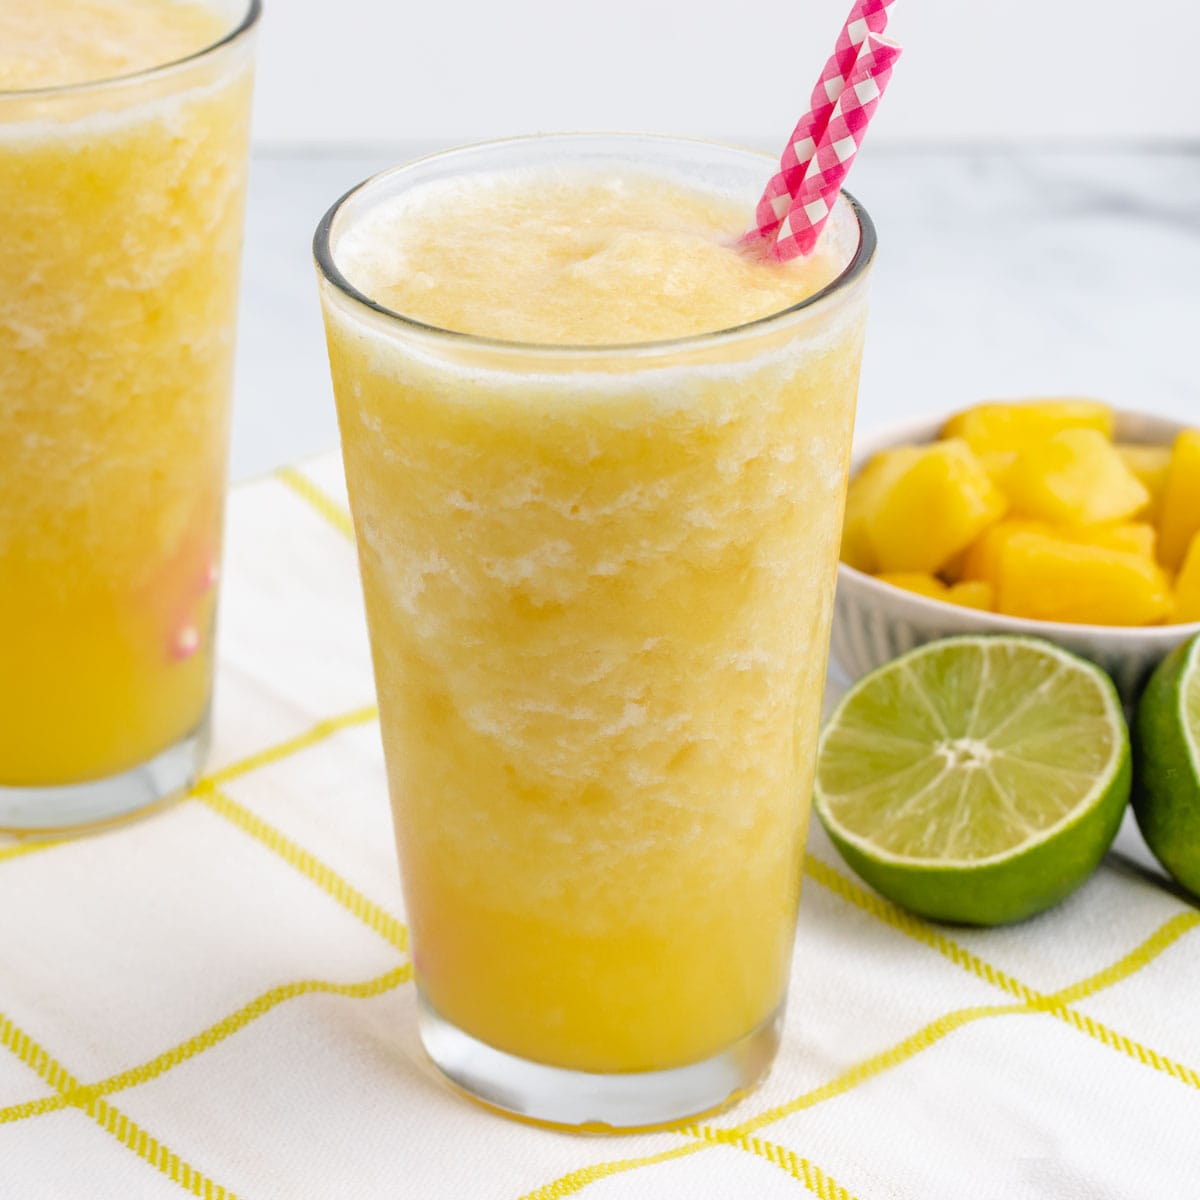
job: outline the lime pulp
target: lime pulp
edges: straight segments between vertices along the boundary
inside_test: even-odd
[[[914,649],[857,682],[834,711],[822,735],[815,789],[815,810],[842,856],[871,886],[903,906],[933,919],[987,925],[1019,920],[1046,909],[1078,887],[1096,868],[1116,833],[1129,795],[1131,774],[1128,732],[1114,685],[1101,669],[1047,642],[1032,638],[967,636],[947,639]]]

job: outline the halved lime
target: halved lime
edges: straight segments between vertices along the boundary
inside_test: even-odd
[[[1157,668],[1140,700],[1134,727],[1138,782],[1134,797],[1134,811],[1145,840],[1162,865],[1183,887],[1200,897],[1200,636],[1175,649]]]
[[[1060,901],[1088,878],[1115,837],[1129,796],[1131,775],[1129,737],[1115,686],[1102,670],[1050,643],[1031,638],[963,636],[922,645],[863,678],[846,694],[823,730],[815,788],[815,810],[843,857],[861,877],[894,902],[932,919],[991,926],[1026,918]]]

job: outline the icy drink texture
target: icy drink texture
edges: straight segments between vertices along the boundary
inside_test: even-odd
[[[210,694],[213,614],[223,492],[251,78],[245,46],[231,46],[170,70],[119,80],[199,53],[225,36],[234,22],[228,12],[181,0],[0,0],[0,194],[3,198],[4,248],[0,266],[0,786],[64,784],[103,777],[137,765],[189,733],[203,720]]]
[[[774,1016],[787,981],[822,689],[864,314],[861,287],[800,313],[713,338],[696,337],[780,313],[830,281],[845,266],[841,242],[813,261],[781,268],[736,249],[752,202],[661,176],[562,169],[429,184],[379,204],[336,241],[335,258],[351,284],[373,300],[416,321],[506,344],[441,336],[386,320],[325,285],[327,329],[371,634],[386,754],[419,987],[437,1014],[486,1043],[525,1058],[593,1073],[670,1069],[717,1054]]]

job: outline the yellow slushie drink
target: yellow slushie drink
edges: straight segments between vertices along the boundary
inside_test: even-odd
[[[510,143],[517,167],[385,176],[351,196],[318,236],[329,347],[361,562],[406,900],[431,1055],[458,1082],[502,1107],[565,1123],[639,1124],[709,1107],[758,1076],[771,1056],[791,951],[863,329],[865,237],[849,204],[813,260],[781,267],[737,246],[768,161],[745,153],[639,138],[631,165],[609,139],[554,138]],[[555,1095],[522,1098],[520,1076],[495,1086],[441,1052],[445,1027],[507,1057],[589,1077],[591,1110]],[[684,1082],[653,1105],[604,1106],[595,1078],[666,1073],[740,1054],[748,1067],[697,1088]]]
[[[0,0],[0,194],[3,198],[4,252],[0,261],[0,828],[57,825],[106,816],[153,796],[109,790],[101,800],[69,786],[120,776],[202,729],[211,690],[213,616],[225,471],[251,80],[247,36],[257,6],[161,0]],[[182,784],[195,762],[157,775],[149,790]]]

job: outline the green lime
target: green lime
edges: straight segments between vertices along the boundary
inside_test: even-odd
[[[844,696],[822,733],[815,789],[815,810],[843,857],[862,878],[894,902],[932,919],[991,926],[1026,918],[1053,905],[1081,885],[1100,862],[1117,831],[1130,793],[1130,739],[1114,684],[1100,668],[1049,643],[1033,638],[962,636],[922,645],[863,678]]]
[[[1171,652],[1155,671],[1139,702],[1134,728],[1135,753],[1138,769],[1138,785],[1134,798],[1134,811],[1145,840],[1162,865],[1185,888],[1200,897],[1200,635]]]

